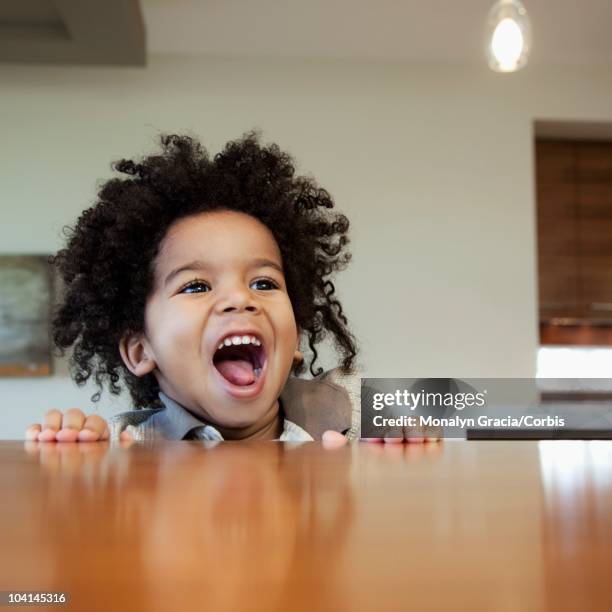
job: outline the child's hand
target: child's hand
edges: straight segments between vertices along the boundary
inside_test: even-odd
[[[400,444],[404,442],[412,443],[436,442],[440,441],[440,432],[439,428],[425,428],[416,430],[408,429],[404,429],[402,437],[370,438],[361,438],[360,441],[365,442]],[[342,434],[332,430],[327,430],[322,437],[323,447],[332,449],[347,445],[348,439]]]
[[[411,428],[403,427],[403,435],[395,437],[373,438],[361,438],[361,441],[366,442],[400,444],[405,442],[408,443],[415,443],[419,444],[427,442],[439,442],[441,439],[441,429],[437,427],[423,427]]]
[[[43,426],[37,423],[29,427],[25,434],[26,440],[44,442],[50,441],[65,442],[82,442],[107,441],[109,437],[109,430],[106,421],[100,416],[94,414],[86,416],[80,409],[69,409],[63,414],[59,410],[53,409],[45,413]],[[131,440],[131,436],[126,432],[122,432],[120,440]]]
[[[333,449],[341,447],[348,443],[348,438],[342,434],[336,431],[332,430],[328,430],[323,433],[322,438],[322,443],[324,448],[329,449]]]

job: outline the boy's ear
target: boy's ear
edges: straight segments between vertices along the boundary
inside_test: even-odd
[[[304,359],[303,353],[301,352],[299,347],[300,343],[300,339],[301,331],[298,329],[296,344],[296,349],[294,353],[293,365],[294,364],[295,365],[303,363]]]
[[[143,334],[128,334],[121,339],[119,345],[120,354],[124,363],[131,373],[139,377],[141,377],[153,371],[156,367],[155,361],[150,354],[150,350],[144,337]]]

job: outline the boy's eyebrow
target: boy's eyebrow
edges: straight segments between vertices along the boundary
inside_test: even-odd
[[[272,260],[265,258],[257,258],[252,261],[252,267],[256,268],[265,267],[272,267],[278,271],[282,274],[284,274],[282,266]]]
[[[175,269],[168,274],[164,282],[164,286],[168,285],[172,279],[182,272],[207,269],[208,267],[206,263],[200,260],[194,260]],[[266,258],[257,258],[251,261],[251,267],[255,268],[266,267],[270,267],[277,270],[282,274],[284,274],[282,267],[274,261]]]

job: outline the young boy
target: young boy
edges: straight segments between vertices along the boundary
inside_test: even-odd
[[[332,198],[311,179],[295,176],[292,159],[274,145],[263,148],[253,134],[228,144],[213,161],[193,138],[174,136],[162,137],[162,152],[138,162],[123,159],[114,167],[128,177],[111,179],[101,187],[98,203],[84,212],[69,235],[68,245],[53,259],[65,283],[65,293],[53,322],[55,344],[63,351],[72,346],[71,371],[78,385],[93,376],[100,390],[106,383],[112,393],[118,393],[120,379],[130,392],[136,410],[112,418],[107,432],[103,419],[91,417],[88,423],[81,411],[52,412],[46,417],[46,432],[36,425],[28,431],[30,439],[84,440],[119,436],[124,430],[137,439],[320,439],[327,429],[356,440],[359,430],[359,382],[351,375],[357,350],[329,275],[347,265],[351,255],[346,252],[348,221],[343,215],[331,213]],[[341,357],[341,368],[327,374],[313,370],[318,342],[329,332]],[[312,382],[289,376],[304,371],[299,339],[305,335],[312,353],[310,371],[318,377]]]
[[[104,385],[117,395],[121,380],[131,395],[135,410],[114,416],[108,424],[95,414],[88,417],[78,410],[47,412],[44,429],[37,423],[25,435],[32,440],[82,441],[111,439],[292,440],[324,440],[336,442],[359,439],[360,419],[359,380],[353,371],[357,348],[330,277],[349,262],[346,216],[330,212],[334,205],[330,195],[310,178],[295,176],[293,160],[275,145],[261,147],[256,136],[251,134],[227,145],[213,160],[192,137],[163,136],[161,153],[139,161],[121,160],[114,167],[127,177],[110,179],[102,186],[97,203],[84,212],[68,236],[68,245],[53,259],[65,283],[65,292],[53,321],[54,342],[63,351],[73,347],[70,363],[74,380],[82,386],[92,375],[100,391],[92,399],[96,402]],[[314,370],[318,343],[330,332],[341,366],[327,373]],[[296,376],[305,370],[299,341],[305,337],[311,352],[310,370],[315,378],[307,381]]]

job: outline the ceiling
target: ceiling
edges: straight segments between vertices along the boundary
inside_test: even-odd
[[[147,55],[195,55],[200,56],[370,60],[401,62],[439,62],[484,64],[484,27],[491,0],[289,0],[3,0],[0,4],[0,61],[127,64],[143,65]],[[532,64],[552,65],[612,66],[612,0],[524,0],[532,21],[533,37]]]
[[[149,53],[227,56],[325,58],[396,61],[483,63],[485,21],[493,0],[141,0],[147,31]],[[545,64],[612,65],[612,0],[523,0],[532,20],[533,38],[532,62]]]
[[[146,59],[145,30],[138,0],[1,0],[0,5],[0,61],[32,63],[78,64],[144,65]]]

